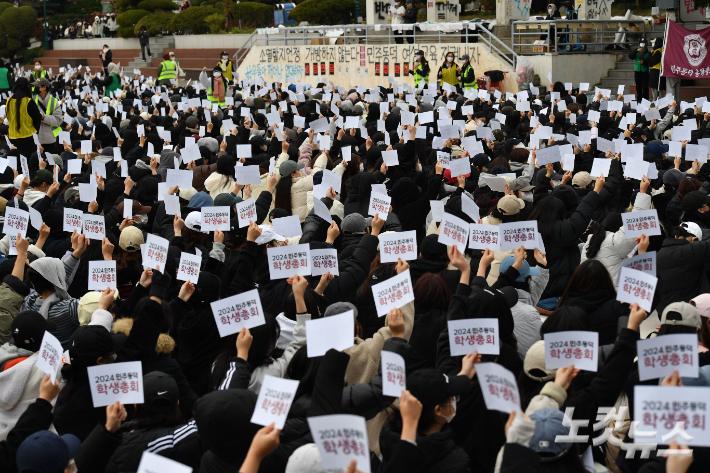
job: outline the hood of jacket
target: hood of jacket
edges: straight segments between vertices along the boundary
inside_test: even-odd
[[[23,349],[11,344],[8,342],[1,346],[0,347],[0,366],[9,361],[21,357],[28,357],[34,354],[34,352],[24,349]]]
[[[601,288],[588,292],[571,292],[567,300],[566,305],[568,305],[582,308],[587,314],[591,314],[607,301],[616,299],[616,295],[614,292]]]
[[[25,360],[15,365],[10,369],[0,372],[0,406],[0,410],[9,411],[15,407],[22,397],[25,387],[38,358],[38,354],[35,353]],[[7,346],[9,344],[4,344],[3,348]],[[28,355],[18,355],[22,357]]]
[[[169,334],[161,333],[158,337],[155,350],[157,354],[168,355],[175,349],[176,342]],[[122,318],[115,321],[112,328],[115,333],[119,333],[128,336],[133,326],[134,320],[130,318]]]

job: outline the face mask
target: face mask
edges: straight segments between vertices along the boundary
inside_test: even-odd
[[[552,9],[548,9],[548,12],[551,16],[553,12],[553,10]]]
[[[219,72],[214,72],[213,76],[216,78],[221,77],[221,73]]]
[[[645,46],[645,43],[641,43],[638,45],[642,48],[646,47]]]
[[[225,62],[229,59],[228,58],[227,56],[222,56],[222,61]]]
[[[453,62],[453,57],[447,57],[446,60],[447,58],[447,62]]]
[[[453,408],[453,412],[451,415],[447,416],[441,416],[444,417],[446,419],[447,423],[451,423],[456,414],[457,406],[456,400],[457,399],[453,398],[453,402],[451,404],[452,410]]]
[[[419,60],[420,59],[420,55],[415,55],[414,58],[415,60]]]
[[[41,65],[35,65],[35,69],[37,70],[41,69]]]
[[[108,50],[108,48],[103,48],[103,52],[107,52]]]

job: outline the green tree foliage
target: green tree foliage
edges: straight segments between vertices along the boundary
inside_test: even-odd
[[[142,26],[146,26],[148,31],[151,36],[157,35],[167,31],[172,31],[171,26],[171,20],[177,14],[170,12],[157,12],[145,16],[138,21],[134,28],[134,34],[138,34]]]
[[[209,15],[203,20],[208,26],[210,33],[216,34],[224,31],[225,27],[225,19],[224,15],[221,11],[217,11]]]
[[[0,2],[0,14],[2,14],[6,9],[14,7],[13,6],[13,4],[8,2]]]
[[[273,22],[273,8],[269,5],[257,2],[240,2],[240,3],[232,5],[232,21],[234,25],[240,20],[243,27],[263,27],[271,25]]]
[[[200,6],[198,7],[192,6],[173,16],[171,20],[171,29],[174,31],[182,31],[188,29],[192,30],[195,33],[205,33],[209,31],[209,27],[204,21],[208,16],[218,12],[211,6]]]
[[[23,51],[30,45],[30,40],[33,36],[37,23],[37,15],[34,8],[27,6],[16,8],[6,8],[0,15],[0,50],[0,56],[10,57],[12,60],[17,55],[21,55]]]
[[[178,10],[179,6],[175,3],[169,0],[144,0],[137,4],[137,9],[147,10],[152,12],[159,11],[164,11],[166,12],[174,10]]]
[[[138,9],[139,10],[128,10],[117,15],[116,19],[119,27],[118,32],[120,37],[131,37],[135,36],[135,27],[140,20],[151,13],[150,11]]]
[[[289,15],[289,19],[294,19],[298,22],[303,21],[307,21],[311,24],[340,24],[343,16],[343,13],[347,11],[354,11],[354,0],[305,0],[294,8]]]

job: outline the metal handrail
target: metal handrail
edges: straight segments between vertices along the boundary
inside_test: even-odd
[[[394,32],[398,30],[397,25],[385,24],[374,25],[356,24],[349,25],[311,26],[266,28],[255,30],[234,56],[238,62],[245,57],[249,49],[257,45],[310,45],[312,40],[317,40],[325,45],[329,39],[342,39],[345,44],[394,44],[397,37]],[[477,38],[487,46],[491,52],[496,52],[501,58],[515,68],[518,55],[511,47],[501,40],[479,22],[471,21],[462,21],[453,23],[420,23],[400,25],[406,27],[411,27],[411,33],[414,43],[421,42],[425,43],[429,42],[444,43],[446,39],[458,36],[464,38],[468,44],[472,38]],[[337,36],[328,36],[329,31],[339,33]],[[442,25],[446,28],[455,31],[441,31]],[[408,30],[401,33],[406,37]]]
[[[533,51],[535,44],[522,42],[525,37],[547,35],[545,46],[549,49],[552,43],[549,39],[553,33],[555,52],[562,53],[603,51],[607,45],[622,45],[627,42],[626,35],[630,33],[646,36],[646,25],[644,20],[595,20],[573,19],[560,19],[558,20],[542,20],[514,21],[511,25],[511,45],[513,50],[521,54],[532,54],[552,51]],[[573,31],[569,28],[584,24],[600,25],[598,29],[579,31]],[[627,24],[641,25],[641,31],[625,30],[621,24]],[[589,42],[579,41],[581,35],[589,37],[593,35],[595,41]],[[538,27],[536,31],[531,32],[523,31],[534,25]],[[605,41],[605,36],[611,37],[611,41]],[[576,36],[574,43],[570,40]],[[562,32],[559,27],[565,28]],[[555,33],[550,32],[554,29]]]

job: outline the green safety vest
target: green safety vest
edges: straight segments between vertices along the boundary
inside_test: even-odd
[[[469,62],[464,68],[461,75],[462,79],[462,88],[466,90],[478,89],[479,88],[475,77],[475,72],[474,74],[473,81],[470,83],[464,81],[464,78],[470,68],[471,72],[473,69],[470,63]]]
[[[226,102],[219,102],[219,98],[217,97],[213,97],[212,94],[212,88],[211,85],[207,92],[207,99],[212,103],[218,103],[219,106],[222,107],[226,106]],[[226,98],[227,89],[225,91],[225,96]],[[221,77],[218,79],[221,80]]]
[[[160,76],[158,78],[159,81],[163,80],[176,79],[176,64],[169,60],[161,62],[162,68]]]
[[[121,80],[119,76],[114,74],[111,74],[112,81],[110,85],[106,87],[106,91],[105,95],[110,96],[112,96],[114,91],[120,89],[121,87]]]
[[[53,96],[49,95],[47,102],[46,115],[52,115],[56,109],[57,105],[57,100]],[[60,130],[61,132],[61,127],[49,125],[52,130],[53,135],[55,138],[58,137]],[[39,106],[39,99],[41,98],[37,94],[34,98],[35,103]]]
[[[425,76],[420,73],[422,66],[422,64],[418,64],[417,67],[414,72],[414,80],[415,86],[418,86],[422,80],[423,80],[426,85],[430,84],[429,83],[429,77]]]
[[[10,71],[6,68],[0,68],[0,89],[8,89],[10,88],[9,81]]]

